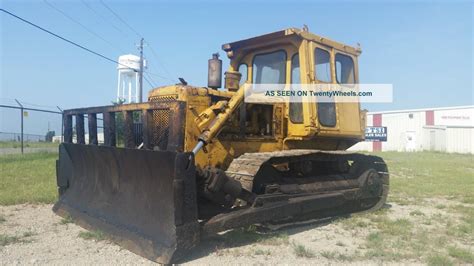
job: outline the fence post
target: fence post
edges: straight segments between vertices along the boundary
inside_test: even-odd
[[[20,107],[21,115],[21,152],[23,155],[24,151],[24,116],[24,111],[23,106],[16,98],[15,100]]]
[[[61,113],[62,118],[61,119],[62,123],[61,121],[61,138],[60,143],[64,142],[64,113],[62,109],[58,106],[56,106],[57,108]]]

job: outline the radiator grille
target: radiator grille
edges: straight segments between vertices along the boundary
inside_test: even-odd
[[[171,112],[169,109],[165,109],[161,110],[154,110],[152,114],[153,124],[153,129],[152,134],[151,143],[154,148],[157,147],[161,150],[165,150],[167,149],[169,129],[169,123]]]
[[[177,96],[175,95],[170,95],[166,96],[154,96],[150,97],[150,101],[154,101],[165,102],[175,101],[177,100]]]
[[[167,109],[160,110],[152,110],[152,126],[153,128],[151,138],[151,144],[154,149],[165,150],[167,149],[169,132],[170,122],[171,110]],[[157,102],[173,102],[177,100],[177,95],[169,95],[165,96],[158,96],[150,97],[150,101]]]

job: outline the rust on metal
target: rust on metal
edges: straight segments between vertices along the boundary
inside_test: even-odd
[[[76,120],[76,133],[77,143],[80,144],[85,144],[85,138],[84,119],[84,115],[82,114],[78,114],[75,116]]]
[[[143,146],[145,149],[149,149],[151,145],[150,132],[152,128],[151,119],[151,111],[149,110],[143,110],[142,113],[142,117],[143,137]]]
[[[116,136],[115,127],[116,123],[115,122],[115,113],[111,112],[103,112],[103,118],[104,138],[104,145],[107,146],[116,146]]]
[[[130,250],[153,261],[164,263],[177,260],[187,250],[196,245],[199,240],[199,230],[194,173],[195,169],[191,154],[165,151],[152,151],[101,146],[68,144],[64,143],[60,147],[60,157],[58,169],[58,183],[64,190],[58,202],[54,205],[53,210],[61,216],[69,215],[80,225],[88,229],[101,230],[107,233],[113,241]]]
[[[124,123],[124,131],[123,129],[124,135],[124,143],[126,148],[134,148],[135,146],[135,142],[133,134],[133,111],[123,111]]]
[[[97,114],[91,113],[89,113],[88,116],[88,122],[89,144],[94,145],[98,145],[97,128]]]
[[[64,126],[64,140],[62,140],[66,143],[72,143],[73,139],[73,135],[72,120],[72,115],[63,114]]]
[[[170,107],[169,103],[157,102],[146,102],[144,103],[136,103],[119,105],[105,106],[94,107],[80,108],[65,110],[64,111],[65,114],[70,115],[82,114],[97,113],[111,112],[134,111],[149,109],[151,110],[162,109],[169,109]]]

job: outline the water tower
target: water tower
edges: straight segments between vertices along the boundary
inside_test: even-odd
[[[141,93],[139,88],[140,56],[129,54],[120,56],[118,60],[119,64],[117,68],[118,70],[117,102],[131,103],[135,102],[139,102],[141,98]],[[146,60],[144,60],[143,68],[146,69]]]

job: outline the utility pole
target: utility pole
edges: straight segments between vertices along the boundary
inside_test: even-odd
[[[142,99],[143,91],[143,75],[144,65],[143,50],[144,38],[141,38],[139,49],[140,51],[140,60],[139,79],[139,89],[138,102],[140,103],[144,100]]]

